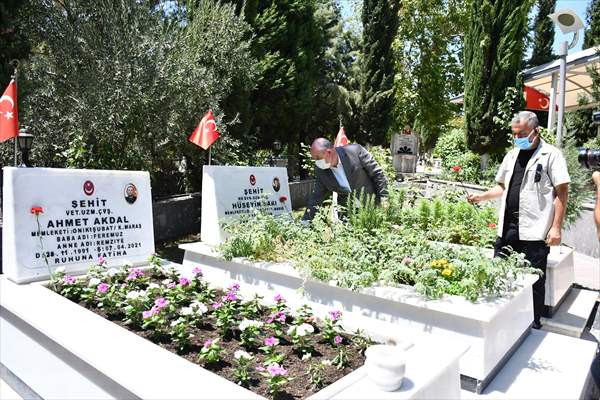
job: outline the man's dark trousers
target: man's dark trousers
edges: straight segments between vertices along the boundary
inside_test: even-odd
[[[494,257],[504,257],[506,252],[505,247],[510,246],[513,250],[524,254],[526,259],[530,262],[532,267],[540,269],[543,273],[540,277],[533,285],[534,322],[540,323],[540,319],[544,312],[546,271],[549,248],[544,241],[529,241],[519,240],[518,225],[513,223],[509,223],[504,225],[504,233],[503,237],[498,237],[494,247]]]

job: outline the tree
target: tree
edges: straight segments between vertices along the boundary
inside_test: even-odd
[[[21,113],[22,122],[30,126],[37,139],[32,153],[36,164],[45,166],[111,169],[134,169],[151,171],[155,196],[200,189],[201,168],[207,154],[186,140],[209,106],[214,109],[222,136],[220,146],[236,150],[238,143],[227,134],[229,120],[222,110],[221,103],[231,92],[234,82],[245,82],[249,86],[253,78],[248,44],[244,39],[249,26],[235,14],[234,6],[217,4],[211,0],[198,0],[193,7],[193,19],[187,19],[187,13],[173,12],[175,21],[166,17],[154,2],[131,0],[80,0],[76,2],[60,2],[48,0],[32,0],[24,22],[35,53],[23,68],[22,81],[24,106]],[[226,160],[235,152],[223,150],[214,155],[216,159]],[[3,159],[11,155],[3,152]]]
[[[586,49],[600,44],[600,0],[592,0],[588,6],[586,16],[587,24],[587,28],[585,31],[583,44],[582,48]]]
[[[404,3],[400,13],[398,34],[394,44],[396,63],[394,120],[391,128],[398,133],[407,124],[420,134],[422,146],[426,149],[433,148],[440,132],[444,130],[451,116],[451,106],[448,100],[451,96],[463,92],[462,60],[460,59],[466,16],[466,2],[462,0],[415,0]]]
[[[398,28],[400,0],[364,0],[362,11],[363,35],[360,84],[361,116],[361,135],[364,141],[368,141],[374,144],[382,144],[386,142],[386,137],[392,121],[392,112],[394,101],[394,56],[392,46]]]
[[[469,19],[464,48],[465,77],[464,104],[467,140],[470,149],[478,153],[502,153],[508,144],[507,137],[509,133],[507,117],[521,108],[522,98],[522,80],[518,77],[523,64],[522,59],[524,41],[527,31],[527,16],[532,4],[530,0],[526,1],[516,0],[471,0]],[[508,91],[511,87],[519,90]],[[500,115],[501,105],[504,109]]]
[[[13,60],[22,60],[26,59],[30,52],[29,44],[24,36],[23,32],[19,29],[18,16],[26,2],[25,0],[5,0],[0,3],[0,91],[4,91],[5,87],[9,82],[14,70],[14,66],[9,63]]]
[[[555,57],[552,51],[555,31],[553,21],[547,16],[555,11],[556,0],[538,0],[537,3],[538,7],[538,11],[534,20],[534,31],[532,55],[528,63],[531,67],[537,66],[552,61]]]

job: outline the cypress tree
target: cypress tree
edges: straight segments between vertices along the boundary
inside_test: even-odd
[[[523,65],[522,57],[527,29],[527,16],[532,4],[531,0],[472,0],[469,12],[469,18],[464,48],[465,78],[464,105],[467,141],[469,148],[478,153],[502,153],[507,145],[508,123],[511,114],[520,108],[522,100],[519,72]],[[510,100],[507,95],[513,96]],[[504,111],[499,115],[500,109]]]
[[[586,49],[600,44],[600,0],[592,0],[588,6],[587,10],[586,17],[588,28],[585,32],[583,45],[582,48]]]
[[[555,57],[552,51],[552,47],[555,33],[553,21],[547,16],[555,11],[556,0],[538,0],[537,3],[538,7],[538,11],[535,18],[534,23],[533,52],[529,61],[529,67],[537,66],[552,61]]]
[[[394,57],[392,49],[392,43],[396,35],[398,25],[400,0],[364,0],[362,12],[363,33],[361,75],[360,79],[361,87],[361,133],[365,141],[375,144],[383,144],[386,140],[386,135],[392,120],[391,115],[394,102]]]

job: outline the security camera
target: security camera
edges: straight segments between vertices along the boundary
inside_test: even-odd
[[[582,21],[574,11],[569,9],[564,9],[548,15],[560,29],[562,32],[564,34],[576,32],[585,27]]]

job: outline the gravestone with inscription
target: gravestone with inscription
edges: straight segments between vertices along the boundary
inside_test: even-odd
[[[209,244],[218,244],[225,238],[225,234],[221,228],[220,223],[227,220],[250,214],[255,210],[273,215],[279,215],[285,213],[291,213],[291,201],[287,173],[287,169],[282,167],[253,167],[231,166],[203,166],[201,225],[201,240]]]
[[[394,167],[398,173],[412,173],[416,172],[416,167],[418,147],[418,137],[414,134],[395,134],[392,136],[391,149]]]
[[[145,262],[154,251],[154,244],[150,180],[148,172],[4,167],[3,202],[4,211],[2,244],[3,250],[3,272],[13,281],[20,283],[49,278],[49,271],[63,265],[68,273],[84,272],[102,256],[109,266],[121,266],[125,260],[137,265]]]

